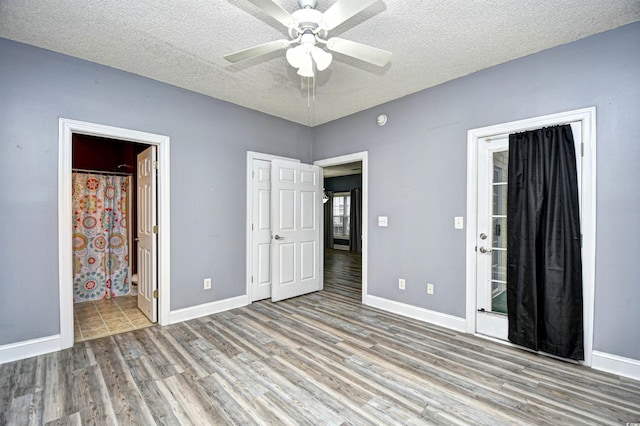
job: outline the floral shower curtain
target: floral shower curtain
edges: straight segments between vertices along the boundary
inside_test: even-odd
[[[74,283],[74,303],[129,294],[129,274],[127,214],[129,177],[81,173],[74,172],[72,177],[73,187],[72,193],[73,201],[73,261]]]

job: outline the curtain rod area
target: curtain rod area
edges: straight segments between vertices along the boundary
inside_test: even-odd
[[[73,167],[72,172],[86,173],[93,174],[106,175],[127,176],[133,176],[133,173],[121,172],[100,171],[98,170],[90,170],[84,169],[74,168]]]

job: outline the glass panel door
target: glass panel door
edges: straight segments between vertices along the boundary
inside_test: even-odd
[[[477,255],[477,307],[476,326],[479,333],[506,340],[508,331],[507,308],[507,283],[506,279],[507,235],[508,137],[486,138],[480,141],[478,152],[478,231],[476,251]]]

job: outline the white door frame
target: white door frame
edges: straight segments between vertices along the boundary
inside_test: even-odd
[[[271,161],[275,159],[281,159],[299,163],[301,160],[269,154],[255,152],[251,151],[247,151],[247,165],[246,188],[246,255],[246,292],[248,304],[253,302],[251,279],[252,273],[252,257],[253,235],[251,231],[253,206],[253,183],[252,179],[253,161],[254,159],[267,161]]]
[[[345,164],[362,161],[362,304],[368,305],[368,228],[369,224],[368,217],[368,150],[356,153],[314,161],[314,164],[323,167],[335,166]],[[324,232],[321,232],[321,245],[324,251]],[[323,271],[323,264],[321,264],[321,271]],[[322,261],[324,256],[320,256]]]
[[[159,227],[158,242],[158,321],[160,325],[169,325],[170,302],[170,138],[166,136],[63,118],[59,118],[58,193],[58,236],[59,258],[59,289],[61,349],[72,347],[74,343],[73,299],[72,234],[72,137],[74,133],[147,144],[157,146],[159,163],[158,178],[158,223]]]
[[[581,122],[583,148],[581,202],[581,228],[583,236],[582,260],[583,286],[584,365],[592,366],[595,293],[595,258],[596,236],[596,111],[595,107],[586,108],[469,130],[467,141],[467,221],[466,246],[466,332],[476,334],[476,245],[477,225],[475,219],[477,215],[477,158],[478,152],[477,147],[480,139],[484,138],[574,122]]]

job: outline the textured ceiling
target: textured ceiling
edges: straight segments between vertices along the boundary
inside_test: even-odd
[[[308,91],[294,69],[288,65],[282,51],[236,64],[225,62],[223,55],[258,44],[287,37],[286,30],[275,20],[245,0],[59,0],[0,0],[0,36],[144,76],[309,126],[319,125],[489,67],[520,57],[640,20],[640,0],[381,0],[330,32],[330,36],[338,36],[394,52],[390,63],[382,69],[335,53],[333,64],[316,78],[315,102],[308,103]],[[275,0],[290,13],[298,9],[297,0]],[[317,9],[324,12],[336,0],[319,0]]]

